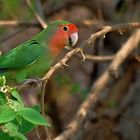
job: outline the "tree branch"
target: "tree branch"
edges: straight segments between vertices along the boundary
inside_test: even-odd
[[[126,31],[138,28],[140,28],[140,23],[136,22],[132,22],[134,23],[128,23],[120,24],[112,26],[104,26],[102,27],[104,28],[99,31],[93,34],[91,34],[90,38],[85,41],[82,43],[81,43],[80,47],[83,48],[88,47],[94,44],[97,38],[104,37],[105,39],[105,36],[107,33],[116,31],[120,33],[122,36]]]
[[[29,0],[25,0],[29,8],[36,18],[37,20],[44,29],[45,27],[46,29],[47,25],[43,18],[36,12],[32,6],[31,1]]]
[[[36,23],[27,23],[21,22],[14,20],[1,20],[0,23],[0,27],[3,26],[10,27],[8,26],[12,27],[11,26],[13,27],[18,26],[25,26],[32,27],[33,26],[37,27],[40,25]]]
[[[71,138],[77,134],[78,136],[79,132],[82,136],[82,134],[85,130],[85,126],[88,122],[89,121],[89,117],[94,106],[100,95],[102,90],[104,89],[108,82],[112,77],[111,71],[115,75],[119,67],[133,50],[135,49],[140,41],[139,35],[140,37],[140,31],[138,31],[134,34],[133,34],[122,48],[115,56],[113,59],[113,60],[109,67],[103,75],[96,81],[95,85],[93,85],[90,92],[91,92],[88,97],[86,101],[81,105],[81,107],[77,113],[75,118],[68,126],[66,130],[59,136],[54,139],[57,140],[66,140]],[[100,37],[105,37],[105,34],[109,32],[117,31],[121,34],[126,31],[131,29],[140,28],[140,24],[138,23],[128,23],[124,24],[121,24],[113,26],[106,26],[101,30],[91,35],[89,39],[83,42],[80,46],[80,47],[74,49],[67,53],[64,58],[63,58],[50,69],[47,73],[42,79],[43,82],[47,83],[52,74],[58,69],[64,66],[67,66],[66,63],[71,57],[79,52],[82,52],[83,49],[87,47],[89,47],[95,43],[96,39],[97,39]],[[15,88],[20,89],[26,88],[33,85],[29,84],[23,84]],[[44,98],[44,92],[42,95],[42,101]]]
[[[115,55],[99,56],[93,55],[85,54],[86,60],[90,60],[96,62],[100,62],[111,61],[114,57]]]
[[[87,41],[82,42],[79,48],[76,48],[66,54],[66,56],[55,65],[54,65],[42,79],[43,80],[49,81],[48,80],[55,70],[56,70],[64,65],[65,65],[65,64],[70,57],[79,52],[83,49],[90,46],[91,45],[93,45],[95,43],[96,39],[103,36],[104,37],[106,33],[115,31],[119,31],[120,35],[121,34],[126,31],[129,30],[137,28],[140,28],[140,23],[139,23],[135,22],[137,23],[132,23],[120,24],[113,26],[104,26],[102,30],[97,32],[97,33],[92,34],[89,39],[85,40]]]
[[[95,83],[92,87],[89,95],[82,105],[81,106],[77,113],[75,118],[61,134],[54,139],[55,140],[66,140],[73,139],[76,135],[76,137],[78,136],[82,137],[83,132],[87,131],[86,130],[87,125],[88,125],[90,120],[89,119],[92,115],[92,111],[95,106],[95,105],[101,94],[101,90],[102,92],[106,86],[113,77],[112,78],[112,73],[109,71],[117,72],[122,63],[124,62],[127,57],[131,54],[133,50],[137,48],[140,41],[140,30],[138,30],[138,31],[131,35],[131,36],[128,40],[122,47],[118,52],[111,63],[108,68],[103,74]]]
[[[87,47],[89,47],[95,43],[96,39],[100,38],[101,37],[105,36],[106,33],[111,32],[117,31],[122,33],[122,32],[133,29],[138,28],[140,28],[140,23],[136,22],[132,23],[128,23],[120,24],[112,26],[105,26],[99,31],[93,34],[92,33],[88,40],[82,42],[79,47],[72,50],[65,55],[64,58],[61,59],[58,63],[51,67],[49,71],[47,73],[42,79],[43,80],[49,81],[48,80],[53,73],[58,69],[65,65],[66,62],[74,55]],[[20,90],[26,88],[31,87],[29,86],[34,86],[31,84],[23,84],[16,87],[16,88]]]

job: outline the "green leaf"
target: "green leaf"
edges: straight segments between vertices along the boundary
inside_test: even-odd
[[[18,131],[23,134],[26,134],[32,130],[35,126],[35,125],[31,123],[28,121],[27,121],[22,117],[18,115],[17,115],[16,119],[15,119],[10,122],[18,126]]]
[[[0,105],[5,105],[7,101],[6,98],[5,94],[2,92],[0,92]]]
[[[9,135],[8,134],[3,132],[4,131],[0,131],[0,139],[3,140],[15,140],[13,138],[9,137]]]
[[[3,108],[3,109],[0,114],[0,123],[4,123],[12,120],[16,117],[17,113],[16,115],[15,111],[10,108],[6,106],[4,107]]]
[[[14,140],[27,140],[27,138],[21,133],[17,131],[15,133],[14,131],[12,138],[13,136]]]
[[[14,89],[10,92],[12,92],[12,96],[17,99],[18,102],[23,106],[24,106],[23,100],[21,98],[18,92]]]
[[[29,108],[23,107],[25,108],[21,108],[19,112],[18,111],[19,115],[20,115],[26,120],[36,125],[42,125],[49,126],[49,123],[44,119],[46,118],[42,118],[44,117],[40,115],[40,113],[35,110],[31,108]]]
[[[1,87],[5,85],[6,84],[6,80],[5,76],[0,76],[0,85]]]
[[[18,128],[15,124],[11,123],[5,123],[7,124],[3,125],[3,129],[4,127],[3,131],[8,133],[12,133],[19,130],[18,129]]]
[[[3,131],[0,131],[0,139],[3,140],[15,140],[9,136],[8,133],[4,133]]]
[[[26,121],[25,119],[23,119],[21,124],[19,126],[19,131],[23,134],[25,134],[31,131],[35,126],[34,124],[29,122],[30,121]]]
[[[37,111],[38,112],[42,111],[41,110],[40,106],[39,105],[35,105],[31,107],[33,109]]]
[[[22,133],[18,132],[18,126],[12,123],[8,123],[3,126],[4,127],[4,131],[5,129],[6,131],[9,135],[9,136],[14,138],[14,140],[27,140],[27,139]]]
[[[19,126],[19,131],[24,134],[25,134],[31,131],[35,126],[35,124],[31,123],[30,122],[25,120],[24,118]],[[32,108],[38,112],[40,112],[41,109],[39,105],[34,105]]]

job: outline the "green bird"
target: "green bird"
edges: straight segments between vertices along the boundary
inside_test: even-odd
[[[65,21],[56,21],[48,25],[48,27],[43,30],[38,34],[28,41],[24,42],[8,52],[0,56],[0,76],[5,76],[7,80],[14,81],[18,83],[25,81],[27,79],[36,78],[40,78],[48,71],[54,60],[65,46],[73,46],[77,43],[78,37],[78,28],[73,24],[69,22]]]

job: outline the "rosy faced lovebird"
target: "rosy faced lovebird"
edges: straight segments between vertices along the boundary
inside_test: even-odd
[[[13,80],[17,82],[18,83],[22,82],[26,79],[31,78],[35,78],[33,77],[39,78],[45,74],[50,67],[52,63],[56,57],[65,46],[74,46],[76,43],[78,39],[78,28],[73,24],[69,22],[65,21],[56,21],[47,25],[49,26],[31,39],[19,45],[10,51],[0,56],[0,76],[4,76],[9,80]]]

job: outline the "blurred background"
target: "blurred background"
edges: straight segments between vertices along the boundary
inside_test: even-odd
[[[140,65],[136,59],[128,59],[123,65],[120,70],[120,77],[115,80],[108,85],[103,92],[100,101],[99,101],[95,110],[93,110],[94,118],[91,122],[90,128],[87,128],[87,132],[85,132],[82,140],[140,140],[140,73],[139,69]],[[121,23],[140,21],[140,0],[65,0],[30,0],[33,7],[46,22],[50,22],[59,19],[67,20],[76,24],[79,29],[79,41],[77,46],[83,41],[90,37],[90,35],[102,29],[102,26],[109,25],[113,25]],[[47,87],[45,102],[46,113],[50,116],[50,120],[52,125],[51,132],[54,137],[63,131],[67,125],[74,117],[81,103],[85,100],[89,93],[90,88],[108,66],[111,61],[105,61],[101,62],[89,60],[82,62],[80,58],[73,56],[68,63],[70,67],[65,67],[56,72],[51,78]],[[0,48],[2,54],[21,43],[29,39],[42,30],[42,28],[36,19],[34,15],[28,6],[26,0],[0,0],[0,21],[8,21],[17,22],[20,24],[12,25],[0,25]],[[84,50],[85,54],[106,56],[115,54],[127,40],[130,35],[131,35],[132,31],[122,35],[116,32],[106,34],[106,38],[101,38],[97,40],[93,47],[88,48]],[[23,96],[25,104],[29,106],[41,103],[39,97],[40,89],[36,88],[31,88],[24,91]],[[37,140],[41,139],[43,140],[44,134],[40,127],[40,131],[41,138],[38,137],[37,131],[35,128],[28,136],[27,138]],[[139,48],[131,55],[134,56],[139,54]]]

